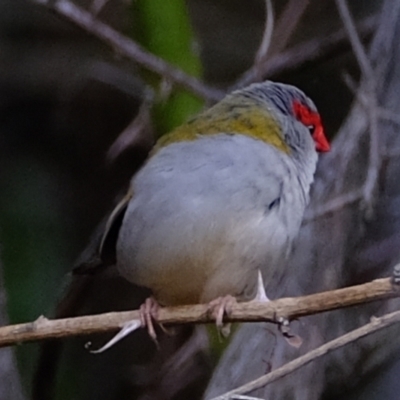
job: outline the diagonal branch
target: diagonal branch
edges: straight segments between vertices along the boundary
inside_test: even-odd
[[[400,297],[400,290],[397,285],[393,285],[390,278],[384,278],[360,285],[330,291],[296,298],[284,298],[266,303],[253,301],[234,305],[230,314],[224,321],[229,322],[266,322],[277,323],[282,319],[292,320],[300,317],[379,300]],[[127,322],[139,319],[139,310],[123,312],[114,312],[97,315],[51,320],[42,316],[33,322],[1,327],[0,332],[0,347],[14,345],[18,343],[73,336],[79,336],[121,329]],[[207,304],[200,305],[160,308],[158,315],[158,322],[167,325],[195,323],[214,323]]]
[[[370,141],[369,150],[369,159],[367,173],[363,188],[363,200],[365,205],[367,217],[372,217],[375,193],[377,187],[379,171],[381,164],[381,155],[378,125],[378,108],[376,78],[375,74],[359,36],[352,17],[349,10],[346,0],[336,0],[336,4],[341,18],[363,76],[364,82],[360,90],[356,92],[357,99],[365,106],[369,121],[369,137]]]
[[[289,0],[286,5],[277,22],[276,27],[274,33],[274,39],[270,51],[270,56],[279,53],[286,48],[289,41],[292,37],[298,26],[310,2],[309,0]]]
[[[373,317],[371,318],[371,322],[363,326],[337,338],[317,348],[271,372],[255,380],[222,395],[216,397],[210,400],[227,400],[237,398],[235,395],[239,395],[245,393],[255,390],[275,381],[295,371],[320,357],[359,339],[394,324],[400,323],[400,311],[396,311],[379,318]]]
[[[217,101],[224,97],[225,93],[217,89],[208,86],[194,77],[189,75],[158,57],[146,51],[135,42],[99,20],[95,16],[68,0],[30,0],[34,3],[48,7],[59,15],[83,29],[88,33],[108,44],[120,54],[148,69],[177,84],[189,90],[202,98],[212,101]]]
[[[352,17],[349,10],[346,0],[336,0],[336,5],[348,36],[357,60],[364,77],[366,79],[372,82],[375,80],[375,75],[367,55],[362,44]]]
[[[345,193],[336,197],[335,197],[330,200],[325,202],[321,205],[318,205],[311,210],[307,212],[304,218],[303,223],[308,223],[327,214],[335,212],[351,204],[355,203],[359,201],[363,198],[363,190],[360,188]]]
[[[233,88],[243,87],[255,81],[257,74],[261,74],[262,78],[274,76],[278,74],[284,73],[301,67],[307,63],[317,61],[326,58],[330,55],[339,51],[346,46],[348,46],[349,41],[345,31],[341,29],[325,37],[311,39],[294,46],[277,54],[272,54],[270,58],[257,67],[257,72],[253,65],[248,71],[246,71],[242,76],[233,86]],[[364,39],[370,36],[376,29],[378,18],[376,15],[365,19],[357,25],[357,30]]]
[[[266,19],[264,32],[261,44],[258,50],[256,55],[254,64],[254,68],[263,63],[267,59],[268,51],[270,47],[274,28],[274,13],[272,4],[272,0],[266,0]]]

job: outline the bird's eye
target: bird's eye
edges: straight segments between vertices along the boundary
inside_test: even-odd
[[[308,128],[311,135],[314,135],[316,127],[314,126],[316,125],[308,125],[307,128]]]

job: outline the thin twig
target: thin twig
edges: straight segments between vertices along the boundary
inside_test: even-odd
[[[336,197],[324,203],[323,205],[315,207],[311,212],[307,213],[304,218],[304,223],[308,223],[327,214],[335,212],[342,209],[347,206],[361,200],[363,196],[363,188],[357,189]]]
[[[119,135],[107,152],[106,158],[108,163],[114,162],[120,155],[130,147],[133,147],[141,142],[149,142],[149,147],[153,140],[153,136],[150,112],[153,100],[151,91],[148,95],[147,92],[145,98],[141,105],[137,114],[133,120],[129,124]]]
[[[98,15],[106,5],[109,1],[110,0],[93,0],[90,6],[90,10],[93,15]]]
[[[380,119],[392,122],[398,125],[400,125],[400,115],[392,111],[382,108],[378,107],[378,115]]]
[[[350,41],[357,60],[363,75],[365,76],[363,77],[371,82],[375,80],[375,75],[366,53],[364,49],[358,34],[357,29],[355,25],[352,17],[349,10],[346,0],[335,0],[341,18],[348,35]]]
[[[307,8],[310,3],[310,0],[289,0],[286,5],[283,11],[280,15],[275,28],[273,37],[273,41],[269,52],[270,56],[280,53],[281,51],[285,49],[289,41],[296,29]]]
[[[398,149],[385,150],[387,151],[383,153],[383,157],[388,158],[395,158],[400,157],[400,149],[396,148]]]
[[[30,0],[34,3],[48,7],[59,15],[83,29],[87,32],[109,45],[121,55],[160,75],[185,88],[205,99],[212,101],[217,101],[224,97],[225,93],[217,89],[208,86],[199,80],[166,62],[162,59],[146,51],[134,41],[123,35],[106,24],[100,21],[90,13],[79,7],[69,0]]]
[[[274,14],[271,0],[266,0],[266,22],[262,41],[259,49],[256,54],[255,60],[253,66],[244,75],[245,78],[251,75],[251,80],[249,79],[246,84],[253,82],[262,80],[263,76],[263,71],[266,65],[268,65],[267,60],[268,51],[272,48],[274,53],[281,51],[286,45],[289,39],[305,10],[309,0],[290,0],[283,13],[279,21],[279,27],[278,32],[274,32]],[[241,87],[241,80],[234,85],[236,87]],[[271,44],[272,36],[279,38]]]
[[[359,285],[296,298],[284,298],[269,302],[249,302],[233,305],[231,313],[225,318],[225,322],[258,322],[263,321],[267,322],[278,323],[281,317],[288,320],[295,319],[304,316],[378,300],[400,297],[400,291],[397,286],[392,285],[390,277]],[[8,326],[0,328],[0,347],[12,345],[19,343],[71,336],[79,336],[121,329],[127,322],[139,319],[139,310],[123,312],[114,312],[105,314],[53,320],[49,320],[42,316],[33,322]],[[158,315],[158,321],[165,325],[195,323],[214,323],[207,304],[200,305],[160,308]]]
[[[373,317],[371,318],[371,322],[363,326],[337,338],[317,348],[271,372],[261,377],[238,388],[219,396],[215,397],[210,400],[227,400],[232,399],[234,395],[247,393],[260,388],[281,378],[295,371],[320,357],[325,355],[348,344],[382,329],[400,322],[400,311],[396,311],[379,318]]]
[[[359,201],[363,200],[365,193],[365,186],[362,187],[341,195],[337,196],[321,205],[315,207],[306,213],[303,222],[307,223],[326,215],[342,209],[347,206]],[[377,118],[381,120],[386,120],[394,123],[400,125],[400,116],[389,110],[378,107],[377,110]],[[400,150],[397,149],[382,151],[380,157],[384,157],[388,158],[400,156]],[[354,83],[347,74],[345,78],[347,85],[354,91]],[[363,102],[360,92],[355,92],[359,94],[359,100]]]
[[[270,47],[271,43],[272,36],[274,28],[274,13],[272,4],[271,0],[266,0],[266,19],[264,32],[262,40],[259,48],[256,54],[254,65],[254,68],[263,63],[267,58],[268,51]]]
[[[375,201],[375,192],[376,192],[379,174],[379,170],[381,166],[381,153],[378,127],[379,123],[378,118],[377,105],[376,96],[371,95],[368,109],[370,122],[370,139],[369,156],[367,174],[364,186],[364,200],[366,205],[367,217],[371,217]]]
[[[371,217],[373,212],[375,196],[381,162],[381,156],[378,126],[379,125],[377,96],[376,87],[376,77],[367,55],[363,47],[353,20],[348,7],[346,0],[335,0],[341,18],[348,35],[353,50],[362,73],[364,82],[361,87],[356,93],[357,97],[365,107],[369,121],[369,128],[370,138],[368,167],[363,189],[363,199],[366,211],[367,218]]]
[[[307,63],[312,62],[316,62],[322,59],[326,58],[342,49],[344,46],[348,46],[349,41],[345,31],[341,29],[336,32],[325,37],[308,40],[276,55],[272,55],[266,62],[259,66],[257,71],[252,67],[242,75],[242,77],[231,87],[234,89],[245,86],[255,81],[257,73],[261,73],[262,78],[269,77],[288,72],[301,67]],[[378,16],[373,16],[367,18],[357,25],[357,29],[363,38],[367,38],[375,31],[378,20]]]

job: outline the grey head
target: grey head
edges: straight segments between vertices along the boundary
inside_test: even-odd
[[[256,83],[238,91],[234,92],[235,96],[240,96],[251,101],[255,101],[268,109],[271,113],[278,121],[282,128],[283,139],[293,151],[293,155],[304,156],[304,152],[308,153],[313,149],[322,152],[328,151],[330,147],[323,130],[320,116],[314,102],[299,89],[291,85],[269,81]]]

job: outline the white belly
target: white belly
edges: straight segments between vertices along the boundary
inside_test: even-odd
[[[210,139],[202,139],[202,147],[192,142],[180,143],[161,150],[143,168],[132,182],[133,197],[126,212],[117,245],[117,263],[121,274],[134,283],[150,288],[159,302],[166,305],[187,304],[210,301],[217,297],[230,294],[241,300],[250,300],[255,294],[258,269],[262,269],[264,280],[269,280],[277,268],[283,268],[291,243],[299,228],[306,201],[301,190],[296,195],[286,193],[300,183],[293,166],[287,164],[277,150],[251,138],[238,136],[236,141],[225,135],[219,135]],[[215,153],[215,146],[219,146],[219,152]]]

